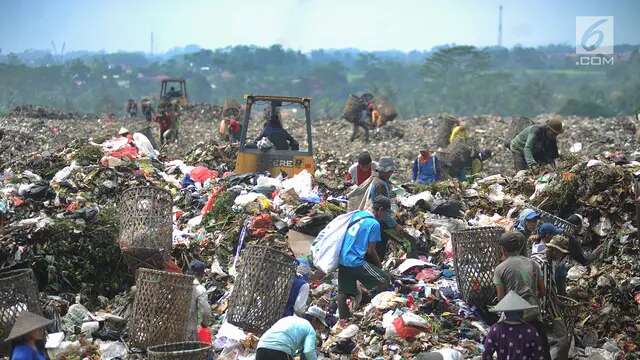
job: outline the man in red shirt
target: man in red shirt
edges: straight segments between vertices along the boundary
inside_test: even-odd
[[[345,177],[345,184],[349,185],[349,186],[354,184],[359,186],[369,178],[374,170],[377,168],[377,163],[372,161],[370,154],[366,150],[359,155],[357,163],[354,163],[349,169]]]
[[[168,140],[166,139],[165,138],[165,134],[170,128],[171,130],[173,120],[170,114],[166,111],[162,111],[160,115],[155,118],[155,121],[159,123],[160,127],[160,138],[161,144],[163,144]]]
[[[237,121],[235,117],[232,117],[229,121],[229,130],[230,140],[233,142],[239,142],[240,140],[242,127],[239,121]]]

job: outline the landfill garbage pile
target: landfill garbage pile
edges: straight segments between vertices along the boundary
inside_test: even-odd
[[[77,112],[67,112],[62,110],[40,106],[28,105],[20,105],[22,106],[17,106],[9,112],[9,116],[16,117],[21,117],[43,119],[60,119],[58,120],[83,118],[88,119],[96,116],[92,114],[85,114]]]
[[[407,182],[419,145],[435,140],[438,116],[393,122],[372,136],[372,143],[349,142],[351,125],[343,120],[318,123],[313,129],[317,173],[303,172],[286,180],[258,174],[233,175],[237,146],[216,141],[216,127],[207,118],[185,116],[178,145],[156,151],[144,144],[115,136],[120,125],[135,131],[149,125],[139,119],[116,121],[69,119],[63,121],[15,117],[0,118],[0,131],[18,133],[0,138],[3,144],[18,149],[2,159],[0,181],[0,268],[26,266],[34,268],[41,291],[48,295],[44,312],[61,316],[60,330],[67,329],[59,352],[81,353],[99,351],[105,359],[125,355],[127,350],[119,340],[124,326],[92,329],[95,316],[117,323],[126,318],[132,295],[128,290],[133,281],[116,240],[119,232],[115,207],[120,192],[131,187],[150,185],[171,191],[173,198],[172,256],[182,271],[193,258],[204,260],[208,267],[205,284],[215,317],[213,348],[233,360],[254,354],[257,337],[224,321],[241,248],[260,243],[299,257],[286,234],[294,231],[313,237],[334,218],[347,211],[343,176],[361,150],[368,149],[376,159],[385,154],[397,158],[399,170],[396,176],[397,220],[411,237],[392,237],[384,267],[394,275],[394,286],[372,298],[347,325],[335,321],[337,276],[312,280],[310,302],[328,311],[331,330],[324,331],[319,349],[324,357],[370,359],[414,358],[420,352],[444,348],[470,359],[483,353],[482,340],[488,329],[485,315],[462,299],[457,284],[450,233],[473,226],[498,225],[510,230],[516,213],[529,203],[563,217],[575,211],[585,216],[590,225],[582,240],[587,250],[603,245],[602,255],[587,268],[574,264],[569,268],[568,295],[575,299],[575,353],[578,358],[637,358],[640,339],[640,272],[632,174],[640,169],[636,160],[638,147],[624,119],[565,118],[566,132],[558,139],[564,156],[556,172],[523,172],[511,177],[511,157],[501,137],[510,121],[496,116],[463,117],[472,137],[495,154],[476,181],[448,180],[424,186]],[[285,122],[294,137],[304,137],[299,119]],[[69,136],[64,142],[51,135],[54,127]],[[33,133],[36,142],[20,136],[20,128]],[[84,328],[84,336],[77,337],[74,328]],[[603,120],[613,124],[602,129]],[[85,338],[101,339],[87,344]],[[544,123],[545,115],[534,120]]]
[[[219,120],[222,114],[222,106],[218,105],[214,105],[206,103],[189,103],[183,110],[185,120],[186,119],[196,121],[203,121],[214,122],[217,120]]]
[[[343,157],[349,157],[350,162],[355,162],[360,151],[368,149],[374,160],[384,156],[392,156],[399,161],[399,167],[403,171],[397,175],[403,181],[410,180],[411,163],[418,155],[419,147],[425,144],[433,144],[445,150],[439,143],[438,137],[442,122],[448,119],[443,114],[404,120],[397,120],[371,132],[371,140],[369,144],[364,143],[363,138],[350,142],[352,125],[344,120],[328,120],[313,125],[314,147],[322,152],[334,152]],[[562,118],[565,130],[558,138],[559,151],[562,156],[572,155],[588,157],[608,151],[621,151],[629,156],[636,150],[635,118],[631,117],[605,118],[588,118],[571,116]],[[512,118],[489,115],[481,116],[464,116],[455,118],[464,123],[471,138],[476,140],[478,148],[492,149],[493,157],[489,161],[485,161],[483,174],[513,174],[513,160],[509,149],[504,145],[512,140],[507,138]],[[305,138],[303,127],[289,127],[296,138]],[[530,120],[537,124],[541,124],[554,115],[540,115]]]

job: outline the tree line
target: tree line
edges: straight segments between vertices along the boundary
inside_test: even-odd
[[[351,93],[371,92],[386,97],[396,105],[401,117],[408,118],[427,113],[446,112],[463,115],[476,114],[491,114],[532,116],[548,112],[589,116],[610,116],[632,114],[640,111],[640,56],[637,46],[618,47],[614,65],[590,66],[577,66],[573,48],[566,46],[550,46],[535,48],[516,47],[509,49],[496,47],[479,49],[471,46],[443,46],[427,52],[383,52],[371,53],[354,50],[317,50],[306,54],[277,45],[269,47],[241,46],[179,54],[166,60],[150,59],[142,53],[87,54],[69,61],[57,61],[49,55],[27,63],[16,53],[0,57],[0,111],[7,111],[16,105],[29,104],[50,106],[70,111],[122,113],[127,98],[139,99],[144,96],[158,96],[160,79],[164,77],[181,77],[186,78],[191,102],[222,103],[226,97],[240,98],[247,93],[310,96],[315,118],[339,117],[346,97]]]

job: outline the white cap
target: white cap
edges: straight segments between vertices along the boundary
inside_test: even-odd
[[[124,127],[121,127],[118,134],[120,135],[124,135],[128,133],[130,133],[130,131]]]
[[[326,322],[326,312],[319,307],[315,305],[311,305],[308,309],[307,308],[306,315],[312,316],[318,319],[324,326],[328,327],[327,323]]]

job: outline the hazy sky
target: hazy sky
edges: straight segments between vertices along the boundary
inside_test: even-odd
[[[579,15],[600,16],[615,16],[615,43],[640,44],[640,31],[638,19],[640,15],[640,1],[634,0],[346,0],[0,0],[0,47],[3,53],[28,49],[50,49],[51,39],[59,46],[66,41],[66,50],[149,51],[150,33],[154,31],[156,51],[165,51],[172,47],[196,44],[206,48],[214,48],[243,44],[266,46],[276,43],[303,51],[320,48],[341,48],[354,47],[366,50],[397,49],[401,50],[428,49],[436,45],[456,43],[483,46],[497,44],[498,4],[504,4],[503,37],[505,46],[521,45],[534,46],[555,43],[575,44],[575,17]]]

